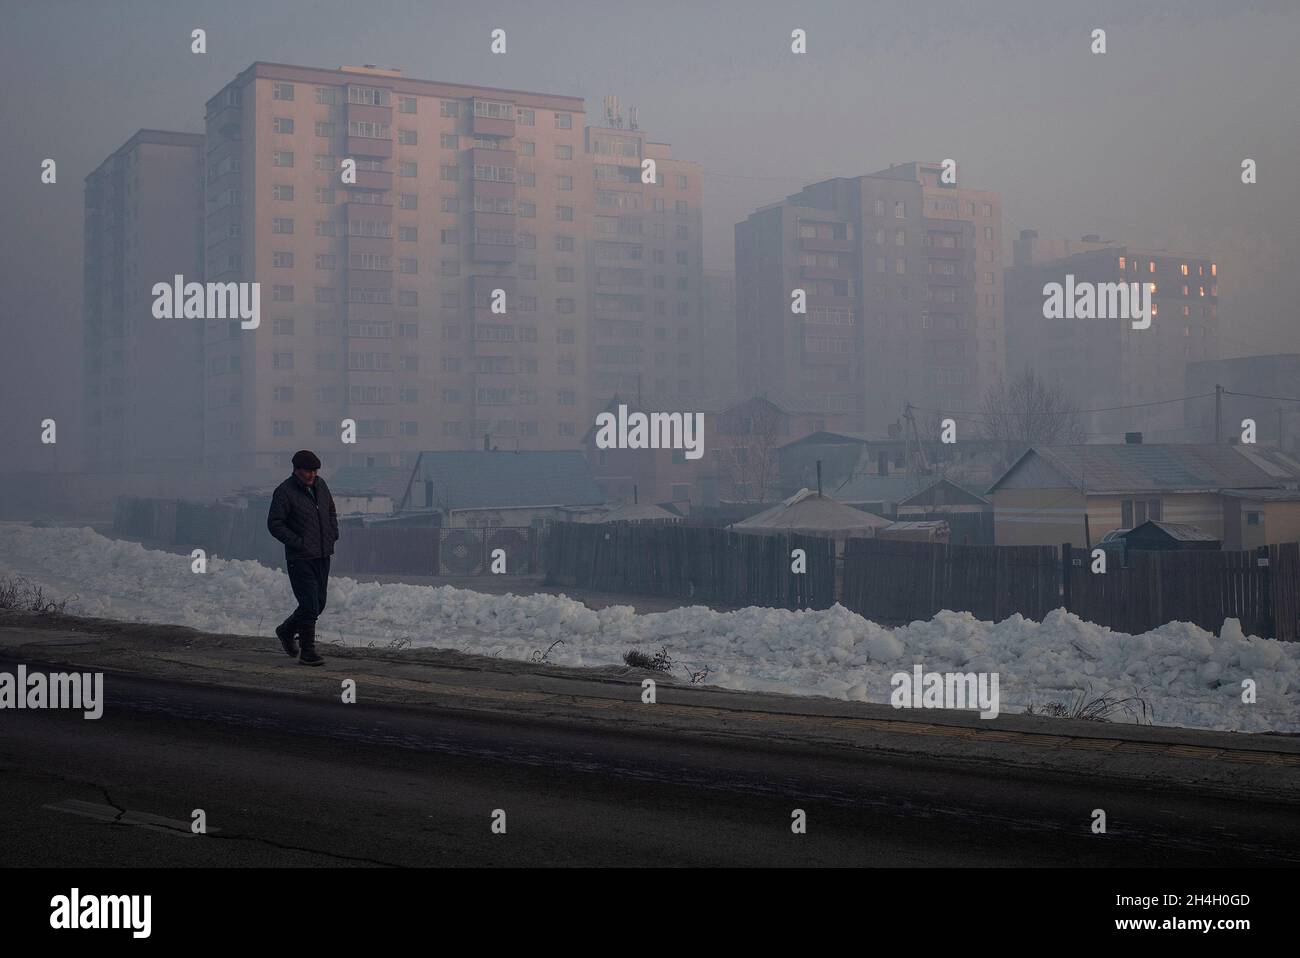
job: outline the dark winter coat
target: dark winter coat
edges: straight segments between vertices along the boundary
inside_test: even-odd
[[[285,545],[286,559],[322,558],[334,554],[334,544],[339,537],[339,528],[335,504],[327,484],[318,474],[313,484],[317,494],[314,500],[308,487],[292,474],[276,488],[272,497],[267,523],[270,534]]]

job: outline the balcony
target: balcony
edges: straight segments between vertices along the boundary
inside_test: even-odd
[[[811,308],[817,306],[844,307],[851,309],[855,308],[856,300],[856,296],[843,296],[811,295],[807,295],[807,306]]]
[[[798,249],[804,251],[831,252],[853,252],[855,248],[854,240],[846,239],[816,238],[800,237]]]
[[[392,138],[357,137],[349,135],[346,139],[347,156],[358,156],[378,158],[392,158],[394,150]]]
[[[963,258],[968,255],[973,254],[973,250],[969,250],[961,248],[952,248],[936,246],[923,246],[924,253],[927,257],[932,259],[953,260],[958,260]]]
[[[516,258],[516,249],[514,245],[475,242],[470,245],[470,255],[473,262],[488,263],[514,263]]]
[[[844,266],[836,267],[800,266],[799,271],[800,278],[807,280],[827,279],[832,280],[851,280],[855,278],[855,272],[852,267]]]
[[[347,185],[360,190],[375,191],[388,191],[392,189],[393,177],[392,171],[363,170],[359,169],[356,172],[356,183]]]
[[[512,104],[501,104],[494,100],[476,100],[468,106],[471,113],[471,124],[468,129],[476,136],[515,136],[515,111]],[[500,117],[486,116],[477,108],[481,106],[495,110],[503,107],[510,110],[510,117]]]

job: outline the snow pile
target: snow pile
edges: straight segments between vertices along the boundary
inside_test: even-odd
[[[627,648],[668,649],[677,677],[709,667],[710,685],[888,703],[893,673],[921,664],[927,671],[998,672],[1003,711],[1022,711],[1027,705],[1072,700],[1080,690],[1142,696],[1158,724],[1219,729],[1300,732],[1300,645],[1246,636],[1231,619],[1218,637],[1188,623],[1171,623],[1137,637],[1112,631],[1056,609],[1039,624],[1017,615],[995,625],[952,611],[899,628],[885,628],[839,606],[824,611],[798,612],[752,607],[724,614],[700,606],[638,616],[628,605],[594,611],[565,596],[484,594],[456,588],[370,583],[335,576],[319,631],[322,641],[385,645],[394,638],[410,638],[411,644],[523,659],[550,648],[549,663],[588,666],[620,663]],[[70,597],[68,612],[133,621],[182,624],[207,631],[268,635],[294,604],[286,575],[251,561],[209,557],[207,574],[191,573],[189,558],[99,536],[92,530],[0,524],[0,574],[25,574],[57,597]],[[1243,678],[1257,683],[1257,704],[1241,703]]]

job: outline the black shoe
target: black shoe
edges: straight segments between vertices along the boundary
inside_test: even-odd
[[[287,630],[284,625],[276,627],[275,632],[280,641],[285,652],[291,657],[297,657],[299,653],[298,645],[295,641],[295,634],[291,629]]]
[[[304,646],[298,658],[299,664],[310,666],[319,666],[323,665],[325,660],[317,654],[313,646]]]

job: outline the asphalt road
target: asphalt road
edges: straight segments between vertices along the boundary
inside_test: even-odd
[[[427,708],[366,705],[116,676],[106,687],[108,707],[98,722],[65,711],[0,711],[0,865],[110,866],[373,865],[416,866],[553,865],[737,865],[919,866],[923,865],[1212,866],[1300,864],[1300,818],[1294,807],[1197,795],[1194,788],[1156,790],[1047,773],[957,768],[929,759],[884,758],[842,747],[777,745],[755,741],[595,727]],[[807,834],[791,833],[791,812],[798,807],[807,813]],[[209,834],[190,834],[191,812],[205,811]],[[1107,834],[1091,834],[1091,812],[1106,810]],[[505,810],[506,834],[491,832],[496,809]]]

